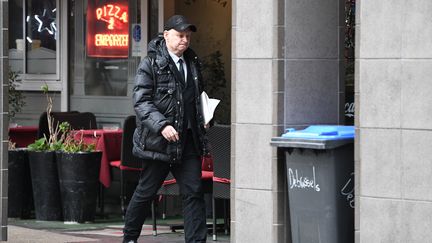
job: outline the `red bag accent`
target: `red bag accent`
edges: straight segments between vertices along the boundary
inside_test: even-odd
[[[213,177],[213,181],[216,182],[227,184],[230,184],[231,180],[227,178]]]
[[[202,163],[202,170],[205,171],[213,171],[213,159],[211,155],[209,154],[210,155],[206,155],[201,157]]]

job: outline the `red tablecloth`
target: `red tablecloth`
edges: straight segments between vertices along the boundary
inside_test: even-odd
[[[96,150],[102,151],[101,163],[99,180],[105,187],[109,187],[111,182],[110,170],[110,166],[109,161],[120,160],[121,155],[121,151],[122,129],[114,130],[106,130],[99,129],[95,130],[84,130],[76,131],[75,138],[80,139],[82,133],[84,143],[88,144],[95,143],[96,145]]]
[[[9,128],[9,138],[12,142],[16,143],[16,147],[19,148],[26,147],[30,144],[34,142],[37,138],[38,127],[36,126],[19,126],[15,127]]]

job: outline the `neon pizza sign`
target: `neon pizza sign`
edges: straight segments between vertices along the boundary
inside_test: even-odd
[[[87,56],[91,57],[114,58],[127,58],[129,50],[129,36],[128,1],[126,0],[108,1],[88,0],[87,17],[87,35],[86,40]]]

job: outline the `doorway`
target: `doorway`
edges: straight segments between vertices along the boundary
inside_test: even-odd
[[[125,117],[134,113],[131,100],[136,70],[140,61],[146,54],[146,46],[148,42],[163,30],[163,21],[174,14],[183,14],[198,27],[198,32],[193,34],[191,46],[201,59],[203,66],[203,71],[206,82],[205,89],[210,96],[222,100],[216,112],[216,122],[228,124],[230,120],[231,58],[231,1],[216,1],[212,0],[198,1],[189,0],[181,1],[167,0],[163,1],[151,0],[128,0],[116,1],[74,0],[69,3],[70,12],[68,33],[70,41],[69,48],[69,110],[87,111],[96,114],[99,128],[105,125],[116,125],[121,127]],[[92,55],[89,51],[88,35],[101,33],[89,32],[94,25],[98,28],[106,28],[107,24],[98,22],[97,8],[101,9],[103,15],[103,8],[117,3],[121,13],[128,11],[128,25],[126,31],[129,35],[129,46],[121,54],[104,55]],[[140,41],[136,40],[136,29],[138,25],[140,30]],[[107,51],[98,52],[103,54],[114,48],[106,46]]]

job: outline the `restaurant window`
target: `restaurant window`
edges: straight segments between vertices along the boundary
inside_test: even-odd
[[[130,67],[131,53],[131,46],[130,33],[133,25],[137,23],[137,15],[140,11],[140,1],[131,0],[75,0],[70,2],[70,9],[69,24],[71,27],[69,31],[69,37],[76,42],[69,48],[70,54],[70,64],[69,69],[71,84],[70,90],[72,95],[83,96],[127,96],[128,78],[131,72],[136,72]]]
[[[59,34],[58,11],[59,0],[10,0],[9,5],[9,64],[12,71],[18,72],[23,80],[30,81],[40,81],[59,80],[59,47]]]

